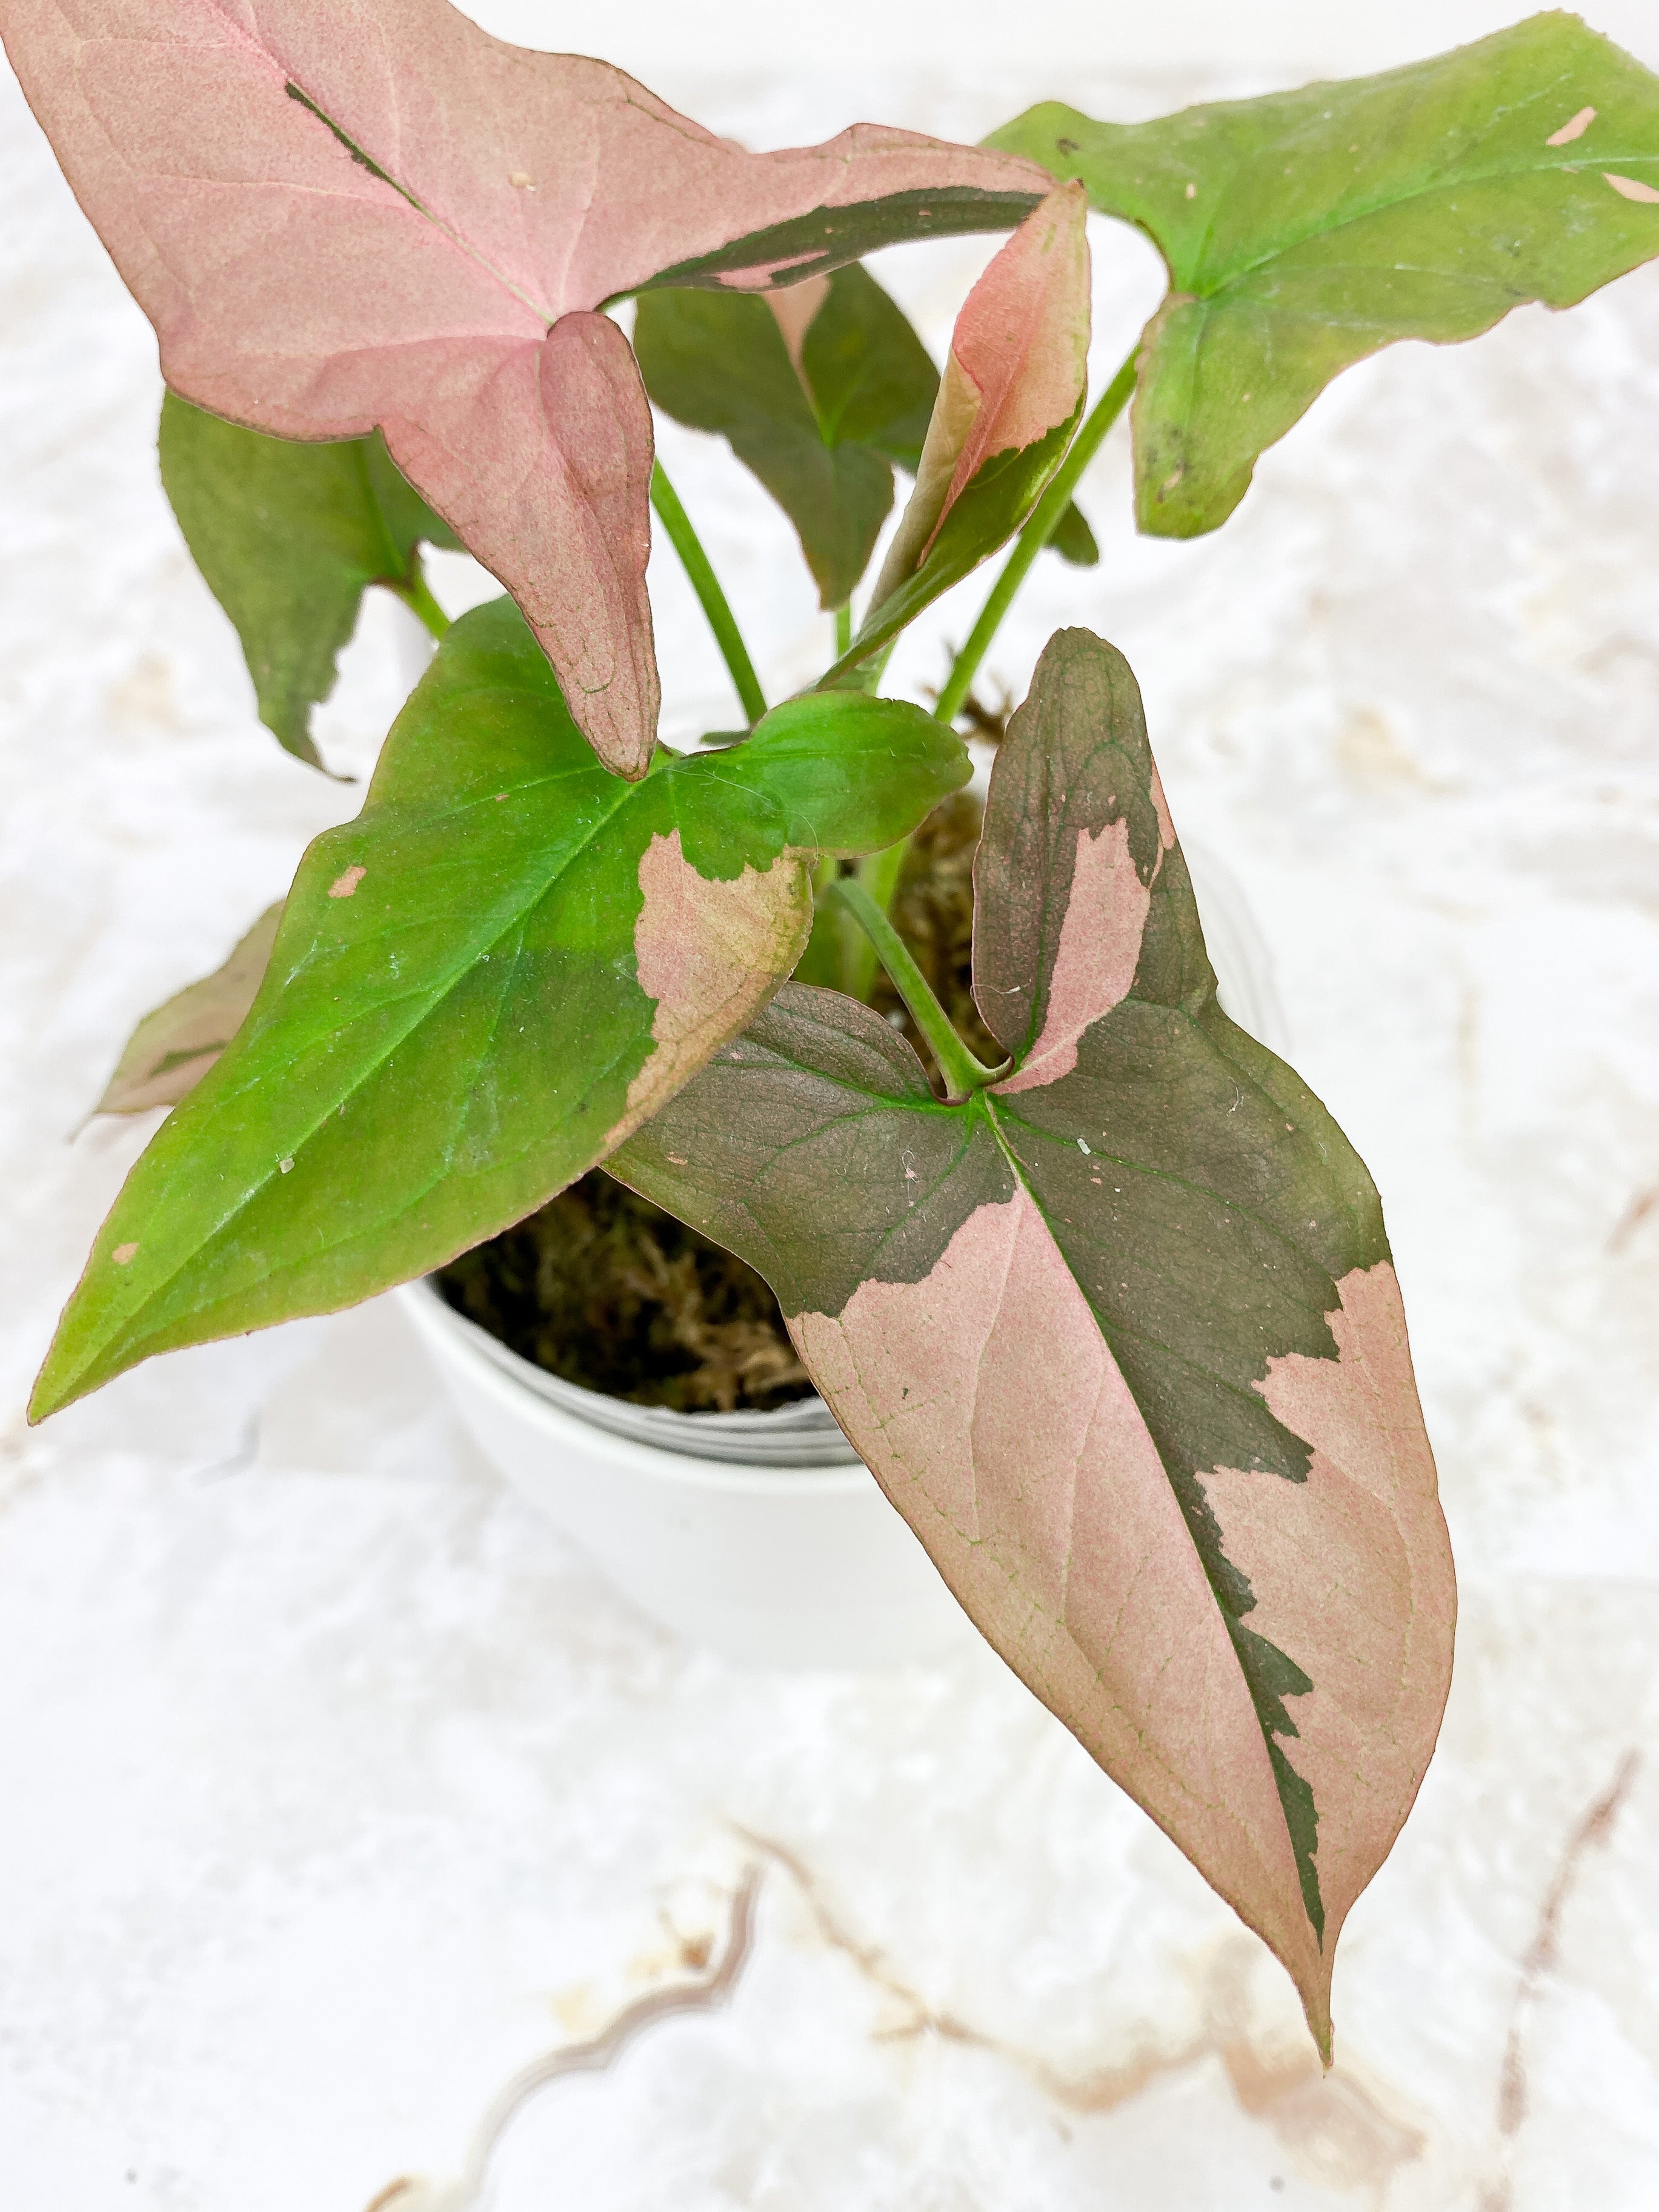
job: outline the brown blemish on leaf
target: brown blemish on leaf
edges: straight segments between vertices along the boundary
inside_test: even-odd
[[[1140,880],[1129,845],[1127,820],[1119,819],[1095,836],[1079,830],[1072,884],[1047,992],[1042,1033],[1019,1071],[995,1087],[1003,1095],[1053,1084],[1075,1068],[1079,1042],[1085,1030],[1121,1002],[1134,981],[1152,893]],[[1167,807],[1160,807],[1160,833],[1168,818]]]
[[[1608,1787],[1583,1816],[1569,1838],[1542,1902],[1534,1936],[1522,1961],[1500,2075],[1498,2124],[1501,2144],[1501,2172],[1482,2198],[1482,2212],[1508,2212],[1512,2198],[1512,2144],[1528,2114],[1528,2088],[1525,2062],[1526,2029],[1543,1980],[1557,1968],[1563,1911],[1590,1849],[1606,1846],[1639,1768],[1640,1753],[1633,1747],[1623,1756]]]
[[[124,1267],[129,1264],[137,1253],[140,1247],[137,1242],[125,1243],[114,1248],[112,1255],[114,1264]]]
[[[1604,180],[1625,199],[1633,202],[1659,204],[1659,190],[1641,181],[1604,172]]]
[[[654,1112],[723,1042],[740,1030],[795,968],[810,933],[812,910],[810,879],[799,853],[786,849],[764,873],[750,866],[729,881],[706,878],[684,860],[678,830],[653,836],[640,862],[638,875],[643,902],[634,932],[639,987],[657,1002],[649,1056],[630,1083],[622,1118],[606,1134],[606,1146],[615,1146]]]
[[[865,1281],[837,1316],[806,1311],[789,1324],[805,1361],[847,1433],[980,1628],[1111,1776],[1134,1797],[1291,1969],[1320,2034],[1328,1975],[1308,1920],[1269,1754],[1225,1626],[1145,1420],[1080,1290],[1030,1197],[1021,1189],[1008,1201],[981,1206],[958,1228],[929,1274],[913,1285]]]
[[[1325,1912],[1325,1972],[1346,1913],[1386,1856],[1415,1797],[1449,1690],[1455,1603],[1451,1555],[1417,1395],[1396,1277],[1387,1262],[1351,1272],[1338,1285],[1341,1304],[1328,1318],[1339,1351],[1335,1358],[1294,1354],[1273,1359],[1257,1389],[1277,1419],[1313,1448],[1305,1482],[1222,1468],[1202,1478],[1229,1560],[1249,1581],[1256,1602],[1245,1624],[1289,1656],[1314,1685],[1288,1703],[1298,1735],[1281,1748],[1312,1792],[1318,1824],[1316,1863]]]
[[[328,895],[331,898],[342,899],[354,896],[356,890],[367,873],[366,868],[361,865],[353,865],[342,872],[329,887]]]
[[[1596,116],[1595,106],[1585,106],[1571,117],[1570,120],[1545,141],[1547,147],[1555,148],[1571,143],[1582,136]]]

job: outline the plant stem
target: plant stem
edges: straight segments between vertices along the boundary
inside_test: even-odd
[[[1004,1067],[986,1068],[958,1036],[908,948],[869,893],[855,878],[842,878],[835,884],[833,894],[853,915],[872,944],[883,965],[932,1048],[951,1098],[963,1098],[984,1087],[1004,1072]]]
[[[434,640],[441,641],[451,627],[451,621],[431,592],[427,581],[422,562],[416,554],[406,580],[390,587],[416,615]]]
[[[886,849],[860,860],[853,871],[857,880],[884,916],[890,916],[892,903],[911,841],[908,836]],[[849,932],[844,955],[842,988],[851,995],[867,1002],[878,965],[875,946],[865,933]]]
[[[708,556],[683,506],[659,464],[653,465],[649,495],[693,586],[729,671],[744,711],[751,726],[767,713],[767,703],[741,633]]]
[[[849,602],[835,611],[835,647],[836,659],[840,658],[850,646],[852,633],[852,614]]]
[[[1135,386],[1136,353],[1132,349],[1087,418],[1018,539],[940,692],[933,714],[943,722],[951,723],[966,699],[980,663],[1029,569],[1058,525],[1088,464],[1132,394]]]

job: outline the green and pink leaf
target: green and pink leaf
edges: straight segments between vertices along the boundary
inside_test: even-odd
[[[811,695],[775,709],[740,747],[690,757],[659,754],[648,777],[629,785],[600,768],[570,717],[553,674],[515,609],[501,600],[459,621],[393,728],[361,815],[315,841],[301,864],[257,997],[236,1037],[168,1119],[135,1167],[98,1239],[35,1389],[36,1418],[155,1352],[349,1304],[439,1264],[525,1215],[622,1141],[759,1007],[795,966],[811,925],[811,870],[822,852],[856,854],[890,845],[970,772],[963,744],[917,707],[851,694]]]
[[[1085,386],[1090,315],[1087,198],[1079,186],[1064,185],[1049,193],[994,258],[963,305],[920,458],[915,486],[873,587],[869,611],[851,647],[824,679],[832,683],[874,653],[927,605],[1005,543],[1023,523],[1064,454],[1080,414]]]
[[[976,883],[975,997],[1016,1063],[1009,1076],[957,1103],[934,1098],[908,1046],[854,1001],[792,986],[613,1158],[612,1171],[760,1267],[778,1294],[803,1357],[848,1433],[989,1640],[1285,1960],[1327,2050],[1331,1960],[1344,1917],[1392,1843],[1427,1765],[1447,1688],[1455,1599],[1451,1565],[1379,1203],[1364,1166],[1305,1085],[1223,1014],[1127,666],[1109,647],[1076,630],[1051,641],[994,769]]]
[[[1057,101],[1031,108],[987,143],[1033,156],[1057,176],[1082,179],[1097,210],[1132,222],[1153,239],[1169,267],[1170,294],[1143,335],[1133,414],[1138,521],[1151,533],[1188,537],[1218,527],[1243,496],[1259,453],[1287,432],[1335,374],[1389,344],[1409,337],[1444,343],[1473,338],[1528,301],[1563,308],[1659,253],[1659,78],[1572,15],[1551,11],[1442,56],[1377,76],[1193,108],[1142,125],[1101,124]]]

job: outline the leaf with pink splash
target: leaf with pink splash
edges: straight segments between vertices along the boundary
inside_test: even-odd
[[[1327,2053],[1332,1956],[1345,1916],[1398,1834],[1432,1752],[1449,1680],[1455,1586],[1379,1201],[1362,1162],[1301,1079],[1221,1012],[1188,874],[1151,758],[1134,678],[1115,650],[1077,629],[1053,639],[996,762],[976,872],[975,995],[1013,1069],[968,1099],[936,1099],[907,1042],[855,1000],[793,985],[612,1159],[613,1172],[758,1266],[776,1290],[803,1357],[851,1439],[994,1646],[1285,1961]]]
[[[659,750],[648,777],[627,784],[597,763],[517,609],[499,599],[456,622],[389,735],[362,812],[309,846],[283,908],[238,948],[228,968],[153,1016],[122,1063],[144,1104],[180,1100],[129,1176],[63,1318],[32,1401],[36,1419],[154,1353],[348,1305],[439,1265],[528,1213],[621,1142],[753,1015],[798,963],[811,925],[812,871],[821,854],[867,854],[902,837],[970,774],[962,742],[914,704],[846,693],[797,697],[770,711],[743,745],[684,757]]]
[[[823,680],[832,684],[868,658],[933,601],[1006,542],[1024,522],[1071,443],[1084,400],[1090,327],[1090,259],[1085,232],[1087,200],[1080,185],[1052,191],[994,258],[962,307],[917,469],[916,482],[873,588],[868,613],[848,651]]]
[[[754,155],[691,124],[609,64],[520,50],[489,36],[442,0],[264,0],[257,10],[227,0],[0,0],[6,51],[82,205],[158,333],[168,385],[198,406],[246,426],[299,440],[354,439],[379,426],[404,476],[515,598],[556,669],[575,722],[608,767],[636,778],[650,760],[659,694],[645,582],[653,442],[649,410],[627,341],[599,309],[616,297],[661,283],[766,289],[823,271],[899,239],[1010,226],[1036,204],[1048,179],[1024,158],[949,146],[911,133],[860,125],[817,147]]]

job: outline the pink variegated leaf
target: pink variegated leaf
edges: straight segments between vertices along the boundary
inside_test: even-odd
[[[884,644],[927,605],[1003,544],[1024,522],[1071,442],[1084,399],[1090,326],[1090,259],[1085,232],[1086,196],[1074,184],[1053,190],[996,255],[963,305],[921,457],[915,487],[888,550],[859,635],[826,681],[834,681]]]
[[[1449,1676],[1455,1585],[1381,1208],[1365,1168],[1307,1085],[1219,1010],[1188,878],[1152,762],[1133,677],[1112,648],[1079,629],[1054,638],[997,758],[977,869],[974,975],[981,1012],[1014,1061],[1008,1075],[963,1100],[938,1102],[908,1045],[863,1005],[793,985],[611,1159],[611,1171],[757,1266],[777,1291],[802,1357],[849,1437],[990,1642],[1285,1961],[1327,2055],[1332,1955],[1346,1912],[1385,1856],[1413,1802],[1435,1741]]]
[[[701,130],[606,64],[522,51],[490,37],[441,0],[0,0],[0,28],[9,57],[82,204],[159,334],[164,374],[173,390],[212,413],[289,438],[336,441],[380,428],[403,473],[518,600],[557,672],[575,721],[609,767],[637,777],[650,759],[659,693],[644,580],[653,447],[649,409],[626,340],[599,310],[608,300],[657,283],[719,283],[754,289],[798,281],[899,238],[1001,228],[1023,217],[1048,182],[1027,161],[861,125],[819,147],[757,155]]]

